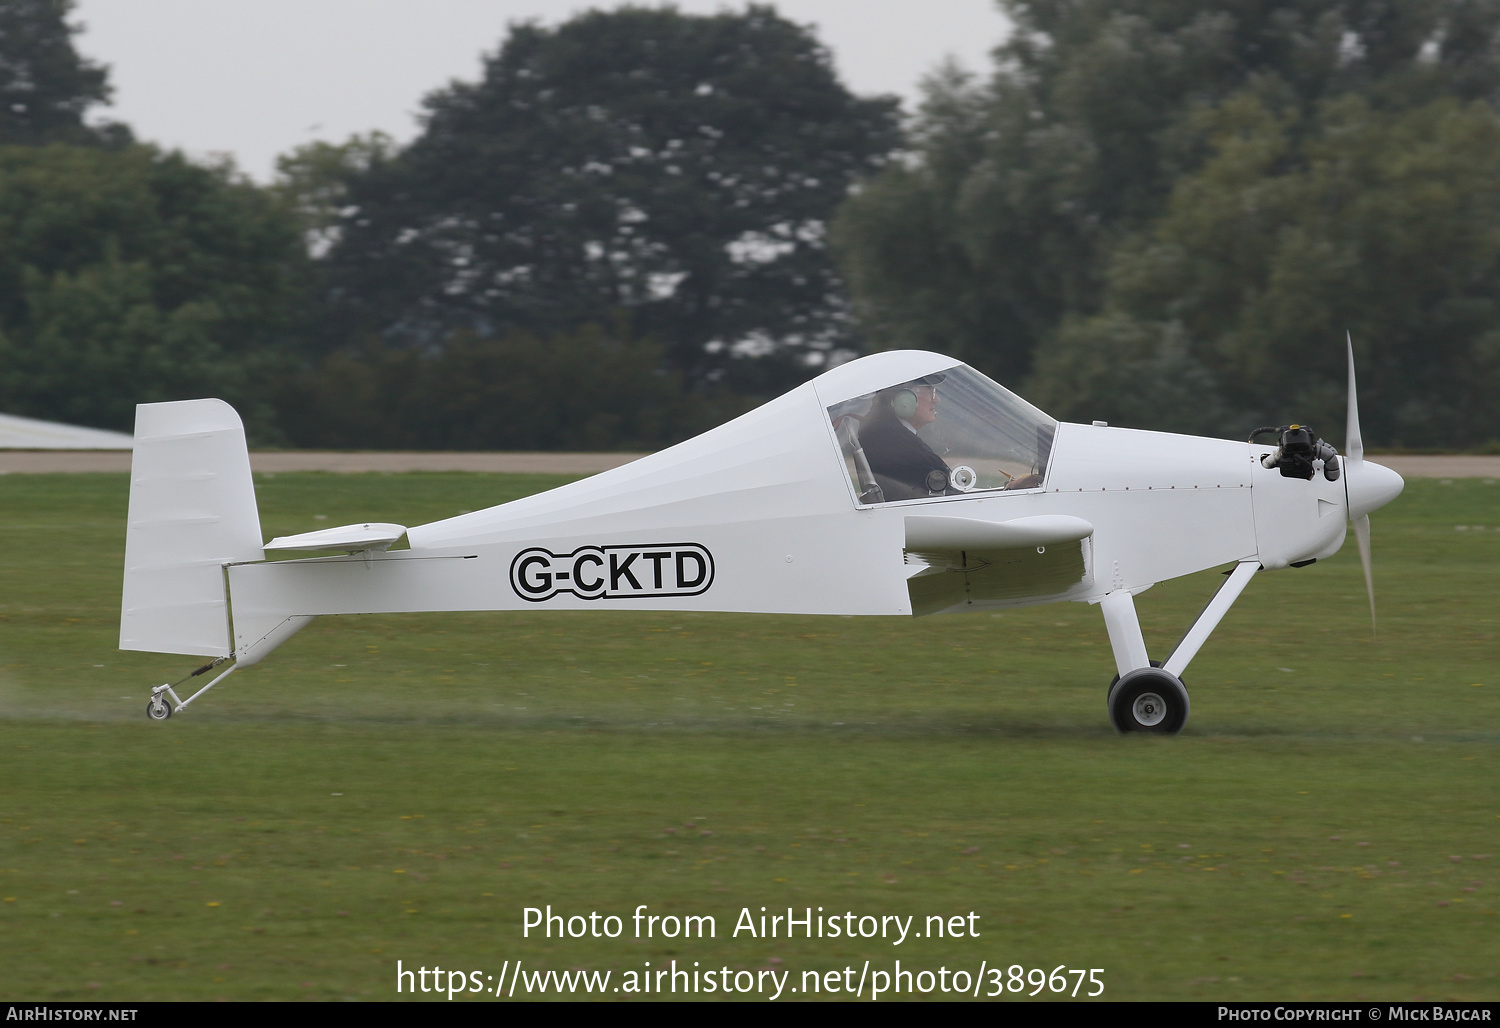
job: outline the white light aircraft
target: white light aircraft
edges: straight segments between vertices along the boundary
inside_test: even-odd
[[[1121,732],[1177,733],[1190,713],[1181,675],[1256,572],[1303,566],[1336,553],[1353,522],[1374,617],[1368,515],[1397,496],[1405,483],[1395,472],[1363,458],[1350,345],[1347,451],[1342,457],[1303,425],[1261,430],[1244,442],[1059,422],[953,358],[922,351],[890,351],[845,364],[718,428],[622,467],[527,498],[425,525],[358,524],[263,541],[243,428],[233,408],[215,399],[146,404],[137,407],[120,638],[121,649],[212,657],[189,678],[229,665],[184,701],[170,684],[153,689],[147,715],[165,720],[237,669],[256,664],[316,616],[417,611],[629,609],[851,615],[914,615],[1004,608],[1066,600],[1099,605],[1119,672],[1107,695],[1108,716]],[[1154,583],[1231,564],[1220,590],[1163,663],[1149,660],[1133,598]],[[1275,444],[1254,441],[1265,432],[1280,433]],[[267,560],[299,552],[335,555]]]

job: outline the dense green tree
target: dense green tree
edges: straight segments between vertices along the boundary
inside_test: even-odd
[[[227,166],[205,166],[147,147],[100,148],[58,145],[0,147],[0,408],[10,413],[129,430],[135,403],[215,394],[240,404],[253,431],[262,439],[277,438],[271,401],[306,275],[306,258],[298,218]]]
[[[825,250],[826,223],[855,177],[875,171],[898,143],[895,99],[856,99],[837,81],[828,53],[808,31],[754,4],[743,11],[700,18],[668,8],[626,7],[583,14],[555,28],[518,24],[486,64],[481,82],[455,84],[427,98],[422,136],[397,156],[375,156],[345,180],[348,201],[329,260],[330,306],[342,319],[331,340],[369,332],[397,346],[438,347],[457,329],[492,337],[525,330],[545,340],[587,322],[611,323],[624,315],[633,336],[659,339],[671,367],[699,383],[755,362],[734,360],[735,355],[782,355],[776,374],[805,376],[808,360],[849,340],[841,285]]]
[[[283,399],[283,421],[293,438],[332,447],[454,450],[612,450],[655,449],[705,429],[739,410],[684,391],[679,376],[662,373],[660,346],[630,340],[593,324],[544,339],[518,332],[497,339],[458,332],[443,347],[424,350],[372,346],[364,351],[339,350],[295,379]]]
[[[370,170],[374,164],[389,160],[396,151],[395,142],[379,130],[352,136],[343,143],[315,142],[298,147],[276,159],[277,176],[271,188],[273,194],[303,222],[310,253],[317,257],[325,256],[339,237],[341,224],[350,206],[350,183]]]
[[[1253,425],[1305,420],[1336,441],[1342,439],[1344,414],[1342,337],[1351,331],[1360,365],[1362,423],[1367,442],[1409,446],[1478,445],[1500,436],[1500,116],[1486,103],[1441,99],[1409,111],[1381,111],[1359,96],[1330,101],[1309,126],[1290,113],[1279,117],[1254,95],[1235,98],[1205,118],[1214,153],[1198,173],[1182,178],[1154,229],[1118,248],[1111,263],[1105,313],[1069,321],[1040,359],[1034,397],[1061,416],[1237,435]]]
[[[82,117],[90,107],[108,102],[110,92],[105,69],[78,56],[71,39],[76,28],[66,22],[73,0],[0,0],[0,144],[37,144],[51,142],[91,143],[103,141],[121,143],[129,140],[128,130],[117,124],[95,127],[86,126]]]
[[[876,177],[845,207],[834,234],[865,332],[880,346],[920,345],[951,352],[1015,383],[1027,376],[1036,350],[1066,318],[1092,315],[1103,308],[1112,253],[1163,216],[1176,182],[1198,170],[1211,153],[1201,117],[1235,95],[1247,94],[1284,116],[1293,136],[1322,131],[1317,112],[1332,98],[1359,94],[1377,111],[1409,111],[1444,97],[1492,102],[1500,93],[1500,5],[1490,0],[1002,0],[1016,31],[997,51],[997,71],[985,82],[948,72],[935,76],[913,128],[913,158]]]

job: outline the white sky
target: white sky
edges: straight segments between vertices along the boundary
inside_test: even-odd
[[[102,114],[130,125],[140,139],[195,154],[230,153],[242,169],[264,182],[272,176],[275,156],[316,138],[338,142],[353,133],[379,129],[404,142],[416,133],[414,115],[423,96],[455,79],[477,80],[482,53],[495,51],[511,22],[532,19],[553,25],[581,10],[618,4],[580,0],[78,0],[72,19],[87,26],[76,42],[82,55],[109,66],[115,104]],[[857,94],[896,93],[911,107],[921,79],[949,55],[976,72],[990,69],[989,51],[1002,40],[1008,26],[993,0],[782,0],[774,5],[788,20],[817,26],[817,37],[831,49],[844,82]],[[705,14],[744,6],[713,0],[677,0],[680,11]]]

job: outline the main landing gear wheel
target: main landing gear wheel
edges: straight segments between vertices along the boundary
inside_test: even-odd
[[[1117,679],[1109,691],[1107,702],[1110,718],[1117,730],[1123,733],[1136,732],[1174,734],[1180,731],[1187,719],[1190,707],[1187,690],[1177,677],[1156,667],[1136,669]]]
[[[154,697],[148,702],[147,709],[148,717],[153,720],[166,720],[171,716],[172,710],[170,705],[164,697],[159,695]]]

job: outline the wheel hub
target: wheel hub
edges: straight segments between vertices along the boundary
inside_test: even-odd
[[[1157,725],[1165,718],[1167,711],[1167,705],[1161,696],[1153,692],[1146,692],[1137,697],[1132,705],[1132,713],[1136,721],[1144,726],[1151,727]]]

